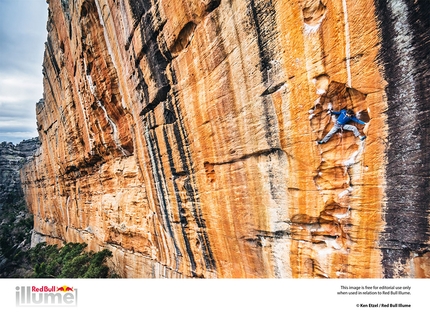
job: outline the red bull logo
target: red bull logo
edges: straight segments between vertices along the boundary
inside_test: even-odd
[[[66,285],[64,285],[59,287],[55,286],[26,286],[16,287],[16,306],[77,306],[77,289]]]
[[[58,287],[57,290],[57,291],[68,292],[73,292],[73,287],[63,286],[62,287]]]

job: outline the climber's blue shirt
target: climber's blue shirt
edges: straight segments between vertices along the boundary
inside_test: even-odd
[[[346,116],[347,110],[344,109],[338,112],[334,111],[333,111],[330,113],[337,115],[338,115],[337,122],[337,124],[342,125],[342,126],[346,124],[351,121],[353,121],[363,125],[366,123],[362,121],[353,116],[351,117]]]

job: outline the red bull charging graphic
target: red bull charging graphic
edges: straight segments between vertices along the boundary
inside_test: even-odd
[[[57,286],[16,286],[16,306],[20,307],[27,306],[57,306],[70,307],[77,306],[78,298],[78,289],[70,286],[64,285],[59,287]]]

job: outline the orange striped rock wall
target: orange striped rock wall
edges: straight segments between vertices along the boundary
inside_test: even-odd
[[[113,252],[112,265],[122,277],[287,278],[347,278],[428,277],[430,271],[429,240],[428,151],[429,147],[428,100],[428,19],[429,7],[424,1],[274,0],[150,0],[50,0],[47,41],[44,62],[45,102],[38,105],[37,116],[41,146],[35,158],[21,173],[27,202],[35,217],[34,242],[60,243],[64,241],[86,242],[92,250],[107,248]],[[353,123],[366,138],[362,141],[347,129],[337,133],[326,143],[318,143],[335,124],[329,110],[352,109],[366,125]]]

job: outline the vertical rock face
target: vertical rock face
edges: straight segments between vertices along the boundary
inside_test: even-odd
[[[262,0],[150,0],[49,0],[48,32],[44,63],[45,102],[37,105],[37,118],[42,145],[35,159],[22,172],[27,202],[35,216],[35,240],[87,242],[90,249],[110,248],[114,255],[112,263],[123,277],[299,277],[316,278],[428,277],[430,272],[428,211],[429,141],[427,96],[429,29],[427,19],[429,8],[425,1],[315,0],[290,1]],[[352,108],[366,125],[353,124],[368,137],[363,142],[348,130],[337,133],[325,144],[316,143],[333,127],[333,117],[326,112]]]
[[[383,212],[386,224],[381,240],[383,263],[386,268],[386,277],[404,277],[413,274],[422,277],[430,277],[429,233],[430,185],[430,162],[429,158],[430,142],[429,108],[430,92],[427,87],[430,77],[428,70],[430,62],[430,21],[425,17],[430,11],[430,3],[423,1],[397,1],[391,2],[377,1],[377,4],[383,37],[381,57],[384,62],[387,81],[387,100],[388,104],[387,119],[388,130],[387,169],[386,207]]]

